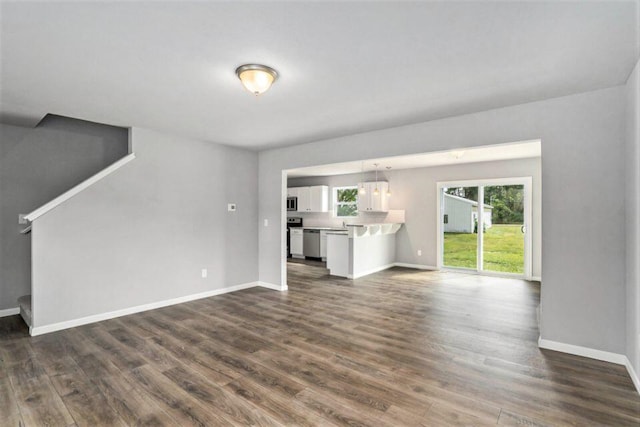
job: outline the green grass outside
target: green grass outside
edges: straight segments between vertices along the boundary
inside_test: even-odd
[[[521,225],[502,224],[498,225],[494,224],[491,228],[487,229],[484,235],[484,270],[500,272],[519,273],[524,273],[524,236],[521,232]],[[476,262],[477,235],[464,233],[444,233],[444,266],[476,269]]]

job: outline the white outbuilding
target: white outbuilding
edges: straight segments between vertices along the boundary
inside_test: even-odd
[[[444,193],[444,232],[461,233],[473,233],[478,216],[478,202],[453,195]],[[485,204],[483,210],[483,221],[486,229],[492,227],[492,213],[493,207],[489,205]]]

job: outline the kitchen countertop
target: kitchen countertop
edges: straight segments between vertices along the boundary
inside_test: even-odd
[[[358,223],[352,224],[346,224],[347,227],[363,227],[376,226],[380,225],[395,224],[391,222],[386,222],[384,223],[368,223],[356,224]]]
[[[347,231],[349,230],[345,228],[333,227],[328,227],[310,226],[308,227],[306,226],[301,227],[304,229],[316,230],[331,231]]]

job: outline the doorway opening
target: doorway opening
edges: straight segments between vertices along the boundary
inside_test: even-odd
[[[531,279],[531,239],[530,235],[531,213],[531,177],[451,182],[441,182],[437,183],[438,205],[438,246],[439,250],[438,267],[446,269],[463,270],[483,274],[515,276]]]

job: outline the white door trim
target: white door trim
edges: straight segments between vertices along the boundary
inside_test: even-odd
[[[437,269],[444,269],[443,260],[444,242],[442,236],[443,209],[444,209],[442,189],[446,187],[479,187],[478,194],[479,198],[484,189],[481,187],[499,185],[524,185],[524,221],[526,229],[524,246],[525,244],[524,275],[514,275],[514,277],[521,277],[531,281],[532,277],[532,183],[532,176],[526,176],[524,177],[516,177],[470,180],[446,181],[440,181],[436,183],[437,189],[436,207],[437,211]],[[495,275],[495,272],[484,272],[482,268],[482,253],[481,234],[478,232],[478,243],[477,248],[478,252],[477,263],[477,268],[470,271],[475,271],[481,274],[488,274]],[[483,200],[478,200],[478,224],[482,224]]]
[[[287,223],[287,196],[288,174],[287,170],[282,170],[281,175],[281,215],[280,222],[281,228],[280,232],[281,242],[280,248],[281,258],[281,277],[280,290],[284,291],[288,290],[287,277]]]
[[[478,216],[477,223],[478,232],[477,235],[477,254],[476,261],[477,259],[476,270],[478,273],[482,274],[483,270],[483,256],[484,258],[483,249],[484,245],[483,232],[480,231],[484,229],[484,186],[479,185],[477,194],[478,198],[477,215]]]

